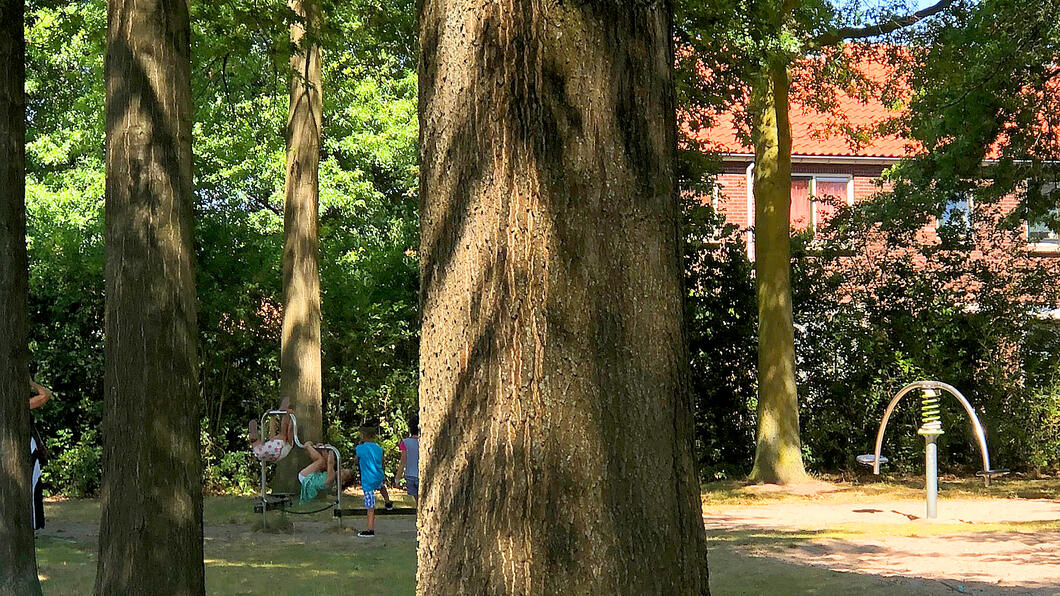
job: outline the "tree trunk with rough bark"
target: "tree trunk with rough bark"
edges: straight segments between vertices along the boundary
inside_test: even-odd
[[[758,349],[758,375],[759,389],[756,449],[750,480],[769,483],[788,484],[804,480],[806,476],[801,455],[795,370],[794,335],[790,280],[791,131],[788,113],[789,99],[789,81],[786,61],[766,66],[753,86],[751,104],[753,119],[752,135],[755,147],[754,191],[755,205],[755,267],[759,322]]]
[[[281,395],[290,397],[297,420],[301,440],[320,441],[322,437],[321,322],[318,234],[319,165],[322,109],[321,90],[320,49],[314,38],[321,19],[317,0],[291,0],[288,7],[301,18],[291,25],[290,36],[294,49],[290,61],[291,70],[289,116],[286,134],[286,173],[283,268],[284,304],[281,343]],[[277,489],[296,490],[295,475],[305,462],[305,456],[298,449],[278,464],[274,484]]]
[[[422,330],[420,392],[423,454],[418,594],[708,594],[708,573],[692,435],[692,408],[687,385],[687,351],[684,341],[672,75],[671,5],[667,2],[591,2],[425,0],[420,13],[421,237]]]
[[[28,371],[28,270],[26,246],[25,187],[25,49],[23,0],[9,0],[0,4],[0,471],[0,593],[15,596],[40,594],[31,517],[30,425]]]
[[[165,593],[175,595],[204,595],[200,434],[200,399],[198,379],[196,298],[193,241],[192,116],[190,77],[189,8],[184,0],[110,0],[108,13],[106,77],[106,296],[102,513],[95,594],[105,595]]]

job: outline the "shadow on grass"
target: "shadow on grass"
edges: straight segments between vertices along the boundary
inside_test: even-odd
[[[1054,595],[1060,592],[1060,523],[1050,522],[1051,529],[1042,530],[1036,522],[1009,524],[1018,530],[963,533],[959,535],[891,536],[868,533],[853,535],[830,529],[816,530],[741,528],[709,530],[712,589],[715,596],[722,594],[950,594],[954,591],[975,594],[1031,594]]]
[[[839,571],[782,560],[768,556],[760,556],[725,546],[710,548],[711,596],[736,596],[770,594],[799,595],[895,594],[914,596],[929,596],[952,595],[957,593],[1010,595],[1039,593],[1054,594],[1049,589],[1030,591],[1025,587],[1003,587],[989,582],[944,580],[914,577],[886,576],[860,572]]]
[[[301,545],[226,544],[221,548],[207,548],[206,564],[208,592],[212,594],[356,594],[404,595],[415,593],[416,544],[405,542],[390,542],[383,548],[359,549],[353,552],[315,546],[311,544]]]
[[[254,497],[209,497],[205,501],[205,557],[207,592],[213,594],[331,595],[353,594],[405,595],[414,593],[416,567],[415,520],[410,515],[381,519],[377,522],[377,538],[359,539],[351,527],[363,527],[363,518],[350,518],[345,534],[337,532],[337,522],[329,511],[307,516],[287,516],[294,520],[296,531],[291,534],[264,534],[252,531],[252,524],[262,517],[253,513]],[[84,595],[87,586],[93,585],[96,569],[99,504],[92,499],[48,503],[48,526],[37,539],[37,553],[42,584],[47,595]]]
[[[875,476],[865,474],[853,478],[823,477],[822,481],[835,483],[835,488],[818,495],[800,495],[781,492],[754,492],[747,489],[751,484],[742,480],[729,480],[704,483],[701,488],[704,506],[749,504],[806,500],[810,499],[834,502],[856,502],[872,498],[904,499],[911,498],[923,498],[924,480],[922,476]],[[990,487],[984,486],[982,479],[972,476],[965,477],[943,476],[940,480],[940,493],[953,497],[983,498],[1060,499],[1060,477],[1026,478],[1015,476],[996,479]]]

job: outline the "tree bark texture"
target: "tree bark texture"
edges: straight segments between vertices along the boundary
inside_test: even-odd
[[[422,328],[420,389],[423,456],[418,594],[708,594],[708,576],[692,435],[692,408],[687,385],[687,351],[683,334],[679,215],[674,168],[676,139],[672,79],[671,5],[667,2],[517,0],[425,0],[420,13],[421,247]]]
[[[314,38],[321,21],[320,9],[317,0],[290,0],[288,6],[299,17],[290,27],[291,43],[289,116],[286,132],[286,166],[283,269],[284,306],[281,339],[281,395],[289,396],[298,422],[298,433],[301,440],[321,441],[323,434],[322,417],[321,321],[318,228],[319,170],[322,111],[320,49]],[[309,461],[303,452],[297,449],[277,464],[273,484],[274,491],[298,492],[297,472]]]
[[[146,594],[198,595],[204,593],[202,505],[196,303],[193,242],[192,119],[190,79],[189,8],[184,0],[110,0],[108,7],[106,77],[106,296],[102,511],[96,593],[103,595]]]
[[[28,268],[26,248],[25,187],[25,49],[23,0],[6,0],[0,4],[0,470],[0,593],[15,596],[40,594],[31,517],[30,431],[28,353]]]
[[[788,113],[789,99],[789,81],[786,61],[765,66],[752,91],[753,135],[756,156],[754,176],[755,220],[755,267],[759,322],[758,365],[759,396],[755,460],[750,478],[755,481],[783,484],[797,482],[806,478],[801,455],[795,370],[794,335],[790,280],[791,131]]]
[[[312,37],[320,21],[319,8],[315,0],[291,0],[289,7],[302,19],[291,24],[290,37],[295,50],[291,57],[290,103],[287,135],[283,270],[284,300],[281,347],[281,393],[290,397],[297,416],[301,438],[320,441],[322,434],[321,373],[321,324],[318,233],[319,159],[320,155],[322,106],[321,91],[320,48]]]

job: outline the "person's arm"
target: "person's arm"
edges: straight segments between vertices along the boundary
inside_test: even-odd
[[[324,456],[320,452],[316,450],[311,442],[304,443],[304,449],[307,454],[314,463],[324,460]]]
[[[394,480],[399,483],[404,478],[405,474],[406,467],[407,461],[407,454],[406,450],[402,447],[399,468],[399,474]]]
[[[335,459],[334,452],[328,449],[328,454],[326,460],[326,471],[325,484],[330,486],[337,481],[337,472],[335,468]]]
[[[385,487],[387,478],[386,473],[385,455],[385,451],[380,448],[381,453],[380,458],[380,465],[383,472],[383,484]]]
[[[313,473],[325,470],[326,466],[323,456],[314,448],[313,448],[311,443],[305,443],[304,448],[311,461],[308,465],[298,473],[302,476],[307,476]]]
[[[54,396],[51,391],[32,380],[30,380],[30,385],[33,390],[37,392],[29,400],[29,407],[31,410],[41,407]]]

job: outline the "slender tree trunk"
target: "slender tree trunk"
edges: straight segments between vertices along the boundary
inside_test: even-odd
[[[319,164],[322,108],[321,91],[320,49],[313,37],[321,20],[317,0],[290,0],[289,6],[302,20],[291,25],[290,35],[294,50],[290,60],[291,70],[289,116],[287,128],[286,179],[283,268],[284,304],[281,345],[281,394],[290,397],[297,418],[300,439],[319,441],[322,435],[320,296],[318,233]],[[297,451],[278,465],[276,487],[292,489],[298,485],[293,478],[303,462],[302,453]]]
[[[145,594],[195,595],[204,593],[200,435],[200,396],[198,388],[197,332],[193,242],[192,117],[190,81],[189,12],[184,0],[110,0],[106,65],[106,309],[102,511],[96,593],[102,595]]]
[[[683,330],[678,200],[674,174],[675,130],[672,79],[671,3],[425,0],[420,12],[421,236],[422,333],[420,390],[424,475],[418,574],[418,594],[708,594],[708,577],[696,472],[692,452],[692,409],[686,384],[688,363]]]
[[[779,61],[766,67],[752,89],[753,135],[756,158],[754,173],[755,220],[755,265],[759,319],[758,366],[759,389],[757,439],[754,465],[750,478],[755,481],[783,484],[797,482],[806,478],[801,453],[795,373],[794,335],[790,280],[790,234],[789,229],[791,169],[791,134],[788,114],[789,82],[786,62]]]
[[[28,270],[26,248],[25,190],[25,52],[23,0],[9,0],[0,4],[0,469],[0,593],[15,596],[40,594],[31,517],[31,490],[27,329],[28,305]]]

